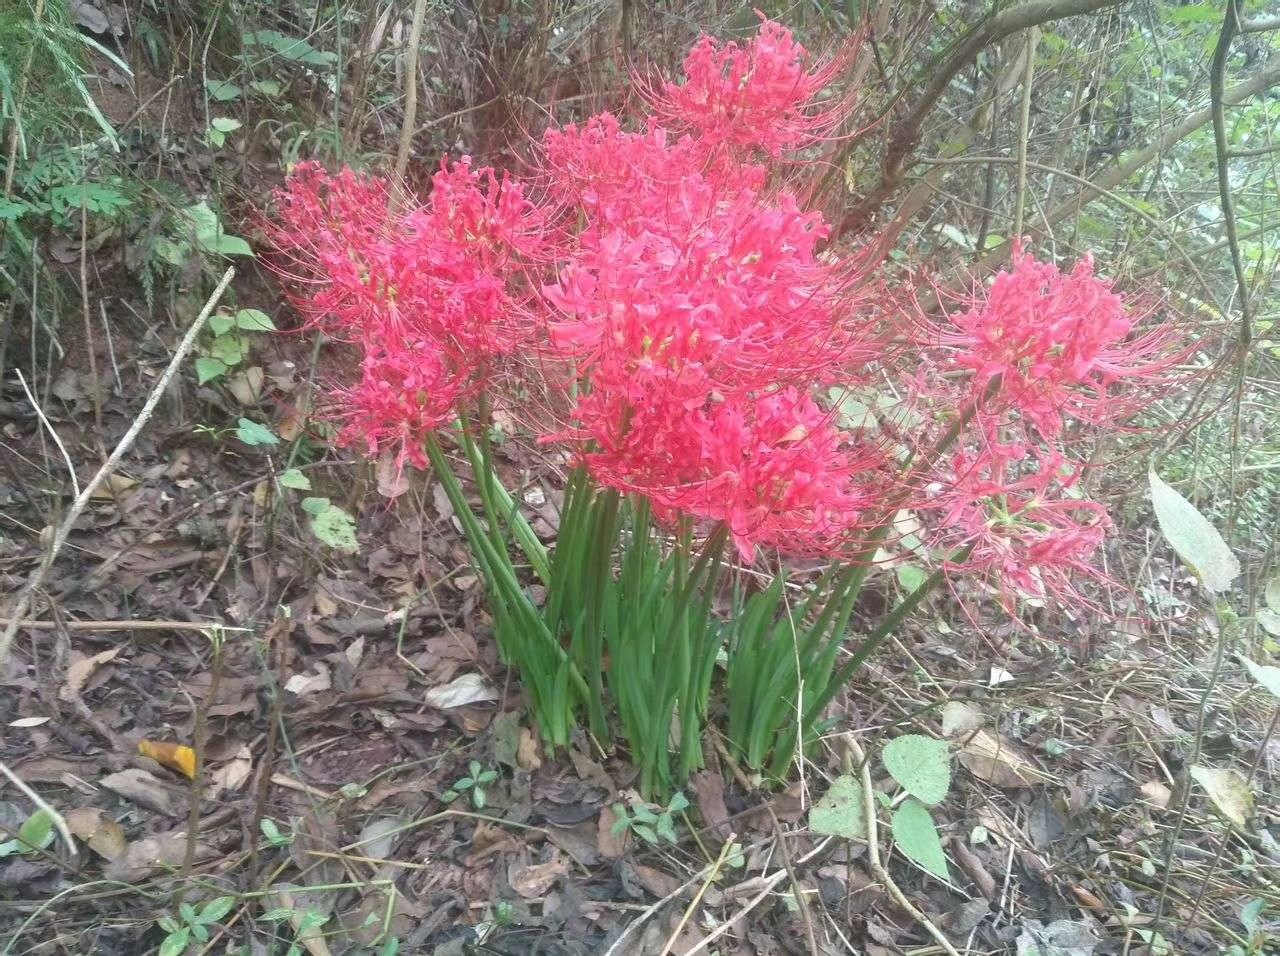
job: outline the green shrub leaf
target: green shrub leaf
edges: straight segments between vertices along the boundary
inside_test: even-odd
[[[311,530],[319,540],[337,550],[353,553],[359,549],[356,533],[356,527],[353,518],[341,508],[330,504],[326,501],[326,506],[314,513],[310,523]]]
[[[310,491],[312,486],[310,480],[302,471],[297,468],[290,468],[280,475],[280,483],[285,487],[299,490]]]
[[[1241,660],[1249,671],[1254,680],[1260,684],[1276,698],[1280,700],[1280,667],[1258,664],[1240,654]]]
[[[926,804],[933,805],[944,800],[950,786],[950,756],[947,742],[920,735],[904,735],[891,740],[884,748],[882,758],[885,767],[902,788]]]
[[[219,359],[209,356],[201,356],[196,359],[195,366],[197,374],[198,384],[202,385],[226,373],[228,366]]]
[[[1162,532],[1176,553],[1195,573],[1204,587],[1213,593],[1224,593],[1241,571],[1240,563],[1217,530],[1191,503],[1156,475],[1153,470],[1149,475],[1153,507]]]
[[[927,808],[915,799],[909,798],[897,809],[892,818],[892,831],[897,846],[907,857],[927,871],[943,879],[949,879],[949,871],[936,826]]]
[[[235,323],[241,330],[250,331],[275,331],[276,327],[268,315],[260,309],[242,309],[235,314]]]

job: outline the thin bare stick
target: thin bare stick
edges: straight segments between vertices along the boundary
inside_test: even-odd
[[[418,54],[425,14],[426,0],[416,0],[408,43],[408,53],[405,66],[405,101],[401,132],[394,168],[395,180],[402,180],[406,170],[414,133],[416,117],[418,74]]]
[[[1013,232],[1013,237],[1021,237],[1023,228],[1027,179],[1027,150],[1029,135],[1031,98],[1035,68],[1035,54],[1040,34],[1039,28],[1033,25],[1028,31],[1024,81],[1022,91],[1017,159],[1017,180]]]
[[[42,585],[54,561],[64,546],[77,520],[87,506],[93,494],[113,472],[147,423],[182,363],[195,344],[197,337],[235,274],[234,268],[228,268],[207,302],[175,351],[168,366],[157,382],[140,412],[106,461],[75,499],[59,527],[40,565],[24,586],[10,612],[8,623],[0,637],[0,674],[6,669],[13,640],[32,603],[33,596]]]
[[[59,833],[67,845],[70,856],[73,861],[77,860],[78,852],[76,846],[64,818],[45,801],[12,771],[4,762],[0,760],[0,772],[8,779],[10,783],[36,805],[38,809],[48,814]]]
[[[210,622],[165,620],[77,620],[57,621],[33,619],[17,620],[18,628],[41,630],[52,630],[63,628],[69,631],[163,630],[205,632],[215,628],[229,632],[249,632],[249,628],[230,627],[215,621]],[[15,619],[0,616],[0,626],[9,626]]]
[[[80,491],[74,466],[64,445],[57,433],[43,411],[39,403],[29,387],[20,369],[15,367],[14,371],[24,392],[42,424],[51,437],[58,448],[66,464],[74,494],[78,496]]]
[[[666,956],[672,950],[692,915],[696,910],[706,891],[713,882],[717,879],[733,845],[735,834],[730,833],[723,845],[712,870],[707,875],[698,891],[686,909],[680,920],[667,939],[659,955]]]
[[[859,764],[863,796],[868,848],[868,863],[873,874],[885,887],[897,905],[931,936],[942,950],[950,956],[961,956],[943,933],[922,911],[915,907],[892,879],[881,860],[878,842],[878,823],[876,811],[875,792],[872,786],[869,762],[853,734],[846,734],[845,772],[852,772],[852,762]]]

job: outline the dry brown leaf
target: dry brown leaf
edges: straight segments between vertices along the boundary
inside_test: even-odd
[[[104,878],[126,882],[139,882],[162,871],[174,869],[181,866],[185,860],[187,840],[185,832],[177,831],[141,839],[128,846],[124,853],[103,868]],[[198,843],[196,847],[196,861],[208,860],[215,855],[213,850],[206,845]]]
[[[672,875],[643,864],[631,863],[630,868],[639,883],[653,896],[659,899],[665,898],[675,893],[682,886],[681,881]]]
[[[88,657],[82,657],[71,662],[68,667],[65,681],[59,692],[59,698],[65,702],[72,703],[79,699],[80,693],[97,668],[115,658],[123,650],[121,645]]]
[[[265,909],[286,909],[290,911],[290,921],[296,934],[296,940],[307,952],[310,956],[332,956],[328,947],[320,927],[310,926],[300,932],[303,919],[306,915],[306,907],[299,904],[302,900],[310,898],[311,894],[292,886],[278,886],[264,898]]]
[[[196,774],[196,754],[191,747],[171,742],[144,740],[139,741],[138,747],[139,753],[174,771],[181,773],[189,779],[194,779]]]
[[[721,841],[729,836],[728,822],[730,817],[724,798],[724,780],[720,774],[705,770],[694,774],[690,781],[695,797],[695,802],[706,826],[714,829]]]
[[[1045,784],[1051,779],[1017,751],[1011,743],[985,730],[978,731],[962,739],[956,758],[975,776],[1000,788],[1027,788]]]
[[[613,830],[618,818],[610,806],[606,805],[601,808],[597,832],[597,848],[601,856],[608,860],[620,859],[625,851],[623,834],[614,834]]]
[[[178,815],[172,791],[160,780],[149,772],[136,768],[127,768],[103,778],[99,781],[100,785],[139,805],[166,815],[173,816]]]
[[[548,862],[526,866],[511,874],[509,880],[512,887],[519,895],[527,899],[543,897],[559,877],[566,874],[569,868],[567,858],[556,852]]]
[[[249,406],[257,403],[261,395],[265,379],[265,375],[262,367],[254,366],[229,376],[226,382],[228,389],[241,405]]]
[[[252,772],[252,757],[248,745],[241,747],[231,759],[215,770],[210,777],[209,796],[215,796],[220,793],[236,791],[242,787]]]
[[[516,759],[519,767],[526,770],[534,771],[540,768],[542,763],[539,753],[539,747],[537,739],[530,729],[521,726],[519,736]]]
[[[127,842],[122,826],[98,807],[78,807],[66,814],[65,820],[71,833],[87,845],[98,855],[109,861],[117,860],[125,851]]]
[[[111,500],[118,494],[133,488],[138,484],[137,480],[118,473],[113,473],[89,495],[92,499]]]

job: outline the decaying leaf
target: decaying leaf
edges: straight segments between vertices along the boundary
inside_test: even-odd
[[[1254,797],[1245,778],[1235,770],[1192,765],[1189,770],[1191,776],[1206,792],[1212,802],[1225,818],[1242,828],[1246,827],[1254,811]]]
[[[472,672],[461,675],[445,685],[429,689],[425,696],[426,703],[431,706],[442,709],[454,708],[474,703],[498,700],[500,696],[496,688],[485,680],[480,674]]]
[[[196,772],[196,753],[191,747],[171,742],[154,741],[143,739],[138,744],[139,753],[154,760],[164,766],[184,775],[189,779],[194,779]]]
[[[535,899],[543,896],[547,893],[558,878],[568,872],[568,858],[556,852],[548,862],[520,867],[510,874],[509,879],[512,888],[521,896],[527,899]]]
[[[101,778],[100,785],[139,805],[173,817],[178,814],[173,793],[156,777],[147,771],[136,768],[128,768]]]
[[[141,839],[129,845],[123,854],[107,864],[103,871],[105,878],[125,882],[139,882],[153,875],[182,866],[186,854],[187,840],[185,832],[179,830]],[[208,860],[214,855],[214,851],[206,845],[197,843],[195,860]]]
[[[82,657],[72,662],[68,667],[65,681],[59,692],[59,699],[69,703],[76,701],[88,680],[100,666],[114,659],[122,650],[121,645],[88,657]]]
[[[102,810],[95,807],[78,807],[65,814],[65,821],[70,832],[98,855],[109,861],[117,860],[126,850],[127,842],[123,827]]]
[[[241,747],[232,758],[216,768],[209,777],[210,782],[208,795],[212,797],[224,792],[232,792],[241,788],[252,772],[252,757],[248,745]]]
[[[1051,779],[1025,757],[1008,741],[985,730],[980,730],[961,738],[957,758],[962,765],[977,777],[1000,788],[1027,788],[1045,784]]]

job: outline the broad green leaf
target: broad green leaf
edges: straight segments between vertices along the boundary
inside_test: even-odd
[[[931,805],[939,803],[946,797],[950,784],[950,759],[949,748],[946,742],[921,735],[904,735],[891,740],[884,748],[881,761],[892,776],[906,791],[925,803]]]
[[[866,839],[867,835],[863,789],[858,779],[852,775],[846,774],[838,777],[833,781],[826,794],[811,807],[809,818],[810,829],[817,833],[852,839]]]
[[[19,841],[25,848],[44,849],[52,843],[54,838],[54,818],[49,812],[43,809],[39,809],[30,815],[19,829],[17,836]]]
[[[356,533],[355,521],[342,509],[330,504],[327,508],[314,515],[311,520],[311,529],[318,539],[337,550],[353,553],[359,549]]]
[[[215,117],[211,119],[211,128],[222,134],[227,134],[239,129],[243,125],[240,121],[236,119],[228,117]]]
[[[251,81],[249,85],[252,90],[261,95],[269,97],[276,97],[282,94],[283,89],[281,85],[278,81],[269,79],[259,80]]]
[[[228,369],[227,365],[218,359],[208,356],[199,356],[195,362],[195,368],[197,373],[198,383],[202,385],[226,373]]]
[[[1253,812],[1254,802],[1252,792],[1243,776],[1231,769],[1210,768],[1203,766],[1190,766],[1189,771],[1191,778],[1202,786],[1215,806],[1226,819],[1242,828],[1246,827]]]
[[[30,204],[24,201],[11,199],[0,196],[0,222],[12,222],[16,221],[33,208]]]
[[[211,99],[217,102],[224,102],[236,99],[242,92],[242,88],[230,81],[210,78],[206,82],[206,89]]]
[[[1241,660],[1249,671],[1254,680],[1260,684],[1276,698],[1280,700],[1280,667],[1258,664],[1243,655],[1239,655]]]
[[[927,871],[945,880],[949,878],[949,870],[935,823],[926,807],[915,799],[909,798],[893,813],[891,825],[894,839],[898,847],[907,857]]]
[[[253,256],[253,251],[247,241],[238,236],[224,234],[220,234],[206,241],[201,239],[200,244],[210,251],[225,255]]]
[[[242,309],[235,314],[235,322],[240,329],[247,331],[275,331],[276,327],[268,315],[260,309]]]
[[[1241,571],[1240,563],[1216,529],[1191,503],[1156,475],[1153,470],[1149,475],[1153,507],[1162,532],[1181,560],[1193,570],[1204,587],[1214,593],[1225,593]]]
[[[311,490],[311,483],[309,478],[301,471],[297,468],[290,468],[280,475],[280,483],[286,487],[298,490]]]
[[[899,584],[905,592],[910,593],[916,590],[928,580],[928,574],[916,565],[910,564],[899,564],[896,570],[896,574]]]
[[[223,312],[219,312],[210,317],[209,322],[209,329],[217,336],[221,336],[232,330],[235,326],[235,318]]]
[[[235,434],[244,444],[252,446],[265,445],[272,446],[278,444],[279,438],[267,427],[246,418],[240,418]]]
[[[1242,907],[1240,914],[1240,920],[1242,924],[1251,935],[1256,931],[1262,911],[1265,906],[1265,901],[1261,899],[1254,899]]]
[[[302,500],[300,504],[303,510],[314,516],[322,513],[330,507],[330,500],[326,497],[307,497]]]
[[[275,30],[259,30],[244,34],[244,43],[266,47],[279,56],[308,65],[320,67],[331,65],[337,61],[337,54],[329,51],[320,51],[311,46],[306,40],[287,36]]]

